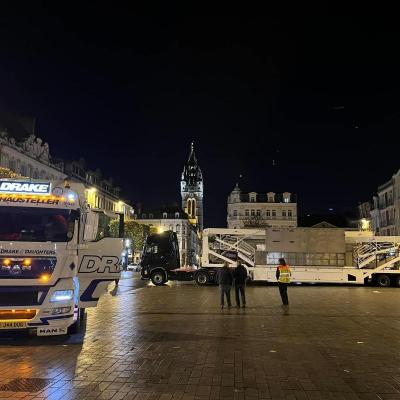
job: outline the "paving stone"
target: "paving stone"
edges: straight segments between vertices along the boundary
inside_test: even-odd
[[[381,400],[400,399],[400,342],[395,339],[400,333],[400,305],[397,300],[398,288],[381,289],[378,296],[371,287],[326,286],[303,286],[289,287],[290,308],[287,313],[282,310],[277,286],[251,286],[247,288],[248,307],[244,310],[220,310],[218,306],[218,288],[214,286],[199,287],[190,283],[170,283],[163,287],[146,286],[140,289],[105,295],[96,309],[88,309],[87,326],[81,342],[64,338],[0,338],[0,386],[18,378],[32,378],[52,379],[51,384],[40,392],[30,393],[2,391],[0,397],[6,399],[16,398],[61,400],[78,399],[144,400],[155,399],[169,400],[236,399],[309,399]],[[122,279],[120,285],[129,284]]]

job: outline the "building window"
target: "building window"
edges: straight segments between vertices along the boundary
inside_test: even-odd
[[[284,200],[285,203],[289,203],[289,198],[287,197],[285,197]]]
[[[149,213],[149,219],[153,219],[153,214],[151,213]]]
[[[237,216],[237,210],[233,210],[233,216]]]
[[[167,219],[167,217],[168,217],[166,212],[163,212],[163,219]]]
[[[178,219],[179,219],[179,212],[175,212],[175,218]]]
[[[182,233],[185,234],[186,234],[186,228],[184,224],[182,227]]]
[[[186,247],[185,239],[182,239],[182,249],[184,250]]]
[[[286,212],[284,209],[282,212],[282,216],[285,217],[286,217]]]
[[[141,214],[141,218],[146,219],[146,215],[147,214],[143,213]]]
[[[287,215],[289,216],[287,217],[292,217],[292,210],[288,210]]]
[[[251,216],[255,216],[255,211],[253,208],[251,211]]]
[[[276,210],[272,210],[272,217],[276,217]]]
[[[249,215],[249,210],[247,210],[249,209],[245,210],[245,216],[249,216],[250,214]]]
[[[250,202],[256,202],[256,194],[250,194]]]
[[[196,200],[193,198],[187,200],[187,214],[188,214],[191,219],[192,217],[192,219],[196,217]]]
[[[180,226],[178,223],[176,226],[176,233],[178,233],[179,235],[180,231]]]
[[[257,216],[261,216],[261,210],[257,210],[256,213]]]
[[[271,216],[271,211],[270,210],[266,210],[266,216],[269,217]]]
[[[275,195],[273,193],[269,193],[271,194],[268,194],[268,202],[273,203],[275,200]]]

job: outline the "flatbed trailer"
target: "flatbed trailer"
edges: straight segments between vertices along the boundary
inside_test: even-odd
[[[227,261],[231,266],[235,266],[238,260],[245,265],[252,281],[276,282],[276,270],[278,258],[285,257],[292,269],[292,283],[326,283],[359,285],[364,284],[375,284],[382,287],[391,286],[400,286],[400,236],[374,236],[371,232],[347,231],[340,229],[303,228],[263,229],[217,229],[205,229],[203,233],[203,244],[202,267],[193,277],[198,284],[216,283],[217,270]],[[295,262],[299,259],[308,263],[307,265]],[[353,265],[345,265],[348,261],[353,261]]]

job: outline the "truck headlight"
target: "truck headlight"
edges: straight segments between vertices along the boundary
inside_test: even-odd
[[[73,299],[73,290],[56,290],[52,295],[50,299],[50,303],[51,302],[68,301]]]

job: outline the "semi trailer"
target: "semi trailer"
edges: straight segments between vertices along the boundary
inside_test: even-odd
[[[150,235],[146,242],[142,263],[142,279],[151,279],[155,285],[160,285],[170,280],[194,280],[200,285],[217,282],[217,273],[225,261],[232,267],[236,267],[238,260],[244,264],[252,281],[276,282],[276,268],[279,258],[284,257],[292,269],[292,282],[299,283],[374,284],[383,287],[392,285],[400,287],[400,236],[375,236],[369,231],[349,231],[339,228],[291,228],[237,229],[212,228],[203,230],[203,242],[200,268],[179,268],[179,252],[174,232],[165,232],[160,235]]]

